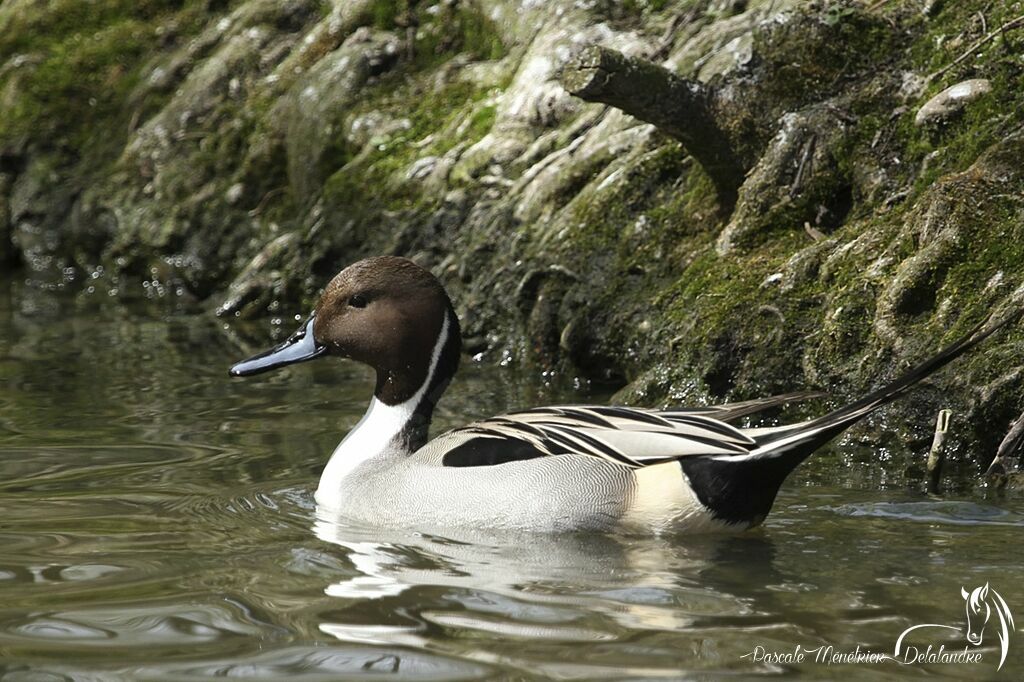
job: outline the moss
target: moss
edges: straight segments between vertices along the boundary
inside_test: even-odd
[[[409,122],[409,127],[385,141],[366,149],[341,167],[326,180],[323,189],[323,197],[329,213],[336,211],[348,221],[375,223],[384,212],[411,211],[427,212],[441,197],[421,195],[417,185],[400,176],[416,158],[442,154],[459,142],[470,144],[481,138],[493,123],[494,107],[472,108],[488,93],[466,82],[454,81],[435,89],[424,90],[417,82],[403,79],[397,86],[385,78],[374,88],[369,89],[356,111],[385,110],[402,110],[404,103],[415,102],[415,107],[402,111]],[[415,144],[431,134],[451,127],[452,123],[468,115],[470,119],[462,139],[444,135],[425,146]]]
[[[965,233],[957,241],[947,269],[934,293],[938,301],[949,300],[954,311],[987,310],[1008,284],[1003,283],[989,288],[985,283],[1005,281],[1007,274],[1013,282],[1020,274],[1020,264],[1024,263],[1024,212],[1015,196],[1024,191],[1024,183],[1019,179],[1006,188],[1009,192],[990,192],[982,205],[970,197],[979,193],[979,188],[964,188],[964,195],[945,217],[960,225]],[[960,328],[965,331],[966,326],[977,321],[978,315],[962,316],[953,312]],[[1017,145],[1017,152],[1024,152],[1024,145]],[[986,249],[975,248],[980,243],[986,244]]]
[[[940,177],[949,173],[962,171],[977,159],[984,150],[1005,137],[1007,133],[1024,124],[1024,101],[1004,74],[997,74],[993,84],[993,91],[970,103],[963,116],[944,125],[937,131],[917,128],[907,135],[908,155],[912,161],[927,162],[915,181],[913,188],[915,196],[929,187]]]
[[[408,22],[409,7],[410,3],[406,0],[378,0],[369,5],[366,10],[367,15],[364,21],[380,29],[387,30],[395,27],[398,21],[404,18],[405,22]]]
[[[410,29],[415,31],[415,40],[412,50],[413,57],[406,65],[407,71],[420,71],[432,68],[447,60],[451,55],[460,53],[476,59],[497,59],[505,55],[505,49],[497,29],[475,0],[455,3],[441,3],[433,7],[433,11],[425,11],[409,0],[379,0],[370,4],[365,22],[381,30]]]
[[[482,138],[493,126],[496,116],[496,106],[492,104],[487,105],[477,108],[469,118],[467,130],[467,138],[476,140]]]
[[[186,8],[198,12],[205,9],[205,2],[185,3],[185,8],[180,0],[105,0],[101,2],[83,3],[78,0],[57,0],[29,10],[12,9],[0,14],[0,55],[10,55],[35,51],[60,44],[75,36],[85,38],[112,25],[128,19],[140,22],[157,22],[169,15]]]
[[[656,139],[650,148],[641,148],[592,177],[565,208],[564,217],[544,231],[544,235],[557,235],[557,241],[535,240],[524,247],[523,254],[533,262],[558,264],[577,274],[580,284],[576,293],[568,294],[559,313],[559,328],[568,329],[568,351],[577,367],[586,367],[594,379],[604,381],[618,377],[632,378],[643,372],[655,356],[661,356],[672,334],[672,324],[665,324],[659,311],[666,302],[658,298],[651,309],[651,299],[675,284],[680,270],[709,239],[718,223],[717,195],[709,179],[686,156],[677,143]]]
[[[909,23],[916,23],[917,38],[908,48],[908,55],[913,65],[923,73],[933,73],[951,64],[979,39],[1018,16],[1021,8],[1013,3],[993,3],[982,0],[962,0],[958,2],[943,2],[938,15],[927,18],[911,12],[902,19]],[[953,78],[966,75],[975,70],[1013,62],[1019,48],[1020,35],[1015,36],[1011,31],[999,35],[983,49],[975,51],[971,57],[965,60],[948,75]]]
[[[914,181],[912,197],[918,196],[941,176],[967,168],[984,150],[1024,124],[1024,95],[1019,86],[1024,74],[1024,65],[1019,58],[1019,46],[1024,34],[1020,30],[1000,35],[956,66],[951,65],[989,32],[1020,14],[1008,3],[969,2],[943,3],[941,13],[928,20],[918,18],[917,35],[907,52],[911,64],[920,75],[944,74],[934,78],[913,104],[900,118],[896,129],[898,138],[905,151],[907,168],[924,168]],[[992,84],[992,92],[968,104],[963,116],[936,126],[918,127],[913,122],[918,108],[943,89],[966,78],[988,78]]]
[[[27,64],[7,72],[8,84],[14,79],[15,98],[12,106],[5,106],[0,115],[0,146],[24,137],[45,140],[48,147],[61,149],[85,164],[79,172],[89,173],[118,154],[128,133],[130,119],[151,110],[160,103],[155,101],[136,102],[133,110],[125,106],[129,95],[139,80],[143,63],[163,45],[154,32],[154,26],[174,26],[168,39],[181,40],[202,28],[206,3],[151,0],[140,2],[107,1],[87,4],[71,1],[48,3],[45,11],[16,11],[0,13],[7,20],[0,30],[0,64],[15,54],[27,55]]]
[[[627,270],[643,262],[656,263],[651,257],[654,252],[661,252],[667,240],[675,242],[671,234],[678,226],[670,217],[676,215],[672,208],[678,193],[679,181],[690,164],[678,143],[662,143],[651,149],[640,148],[620,163],[613,163],[595,178],[588,178],[590,184],[580,192],[570,192],[574,197],[567,208],[571,215],[559,239],[580,245],[581,249],[575,259],[582,261],[596,253],[615,257],[616,269]]]
[[[655,227],[653,234],[659,235],[659,245],[665,248],[665,252],[684,258],[691,245],[686,238],[714,233],[720,228],[724,215],[717,190],[712,180],[699,165],[690,162],[680,151],[674,159],[679,180],[646,211],[646,216]]]
[[[19,84],[19,106],[11,115],[4,117],[0,136],[10,136],[27,133],[35,126],[44,126],[49,134],[58,136],[74,147],[81,148],[95,138],[91,134],[89,122],[111,118],[124,95],[134,82],[134,65],[144,50],[148,34],[143,24],[135,20],[123,20],[97,31],[93,36],[85,37],[77,33],[64,41],[49,45],[46,58]]]
[[[357,155],[341,142],[334,162],[336,170],[325,182],[323,194],[328,205],[348,209],[355,207],[365,217],[387,210],[410,210],[422,202],[429,204],[440,199],[420,196],[416,187],[409,182],[395,182],[393,176],[406,168],[417,158],[445,153],[460,142],[471,144],[483,137],[493,124],[496,112],[494,105],[475,107],[488,91],[462,80],[452,80],[435,87],[421,82],[415,74],[435,69],[458,54],[473,59],[494,59],[504,54],[504,47],[492,22],[484,16],[476,2],[441,5],[438,13],[421,13],[413,60],[405,61],[365,90],[351,113],[353,117],[372,111],[396,111],[409,121],[409,127]],[[408,7],[402,2],[374,3],[375,20],[379,26],[390,28],[408,22]],[[450,128],[452,123],[467,116],[471,112],[461,136],[443,135],[423,148],[413,145],[431,134]]]
[[[676,283],[662,294],[659,300],[668,305],[667,314],[681,325],[690,329],[686,342],[678,350],[677,360],[682,363],[700,366],[708,362],[705,352],[717,344],[724,330],[729,330],[737,344],[744,345],[757,337],[764,341],[760,346],[771,349],[777,329],[801,330],[801,321],[786,315],[793,299],[773,295],[773,290],[763,285],[769,276],[781,270],[791,255],[806,244],[806,237],[801,239],[795,235],[780,234],[772,238],[754,253],[741,259],[719,257],[710,246],[704,248],[682,273]],[[761,311],[758,301],[767,306],[773,306],[787,319],[783,326],[771,311]],[[744,351],[736,346],[737,362]]]
[[[784,112],[809,101],[820,101],[857,77],[877,68],[898,51],[892,49],[898,37],[889,24],[855,4],[848,2],[829,2],[822,7],[820,3],[811,3],[797,11],[789,20],[778,24],[769,23],[766,28],[755,33],[753,51],[757,61],[754,67],[764,82],[766,101],[772,102]]]

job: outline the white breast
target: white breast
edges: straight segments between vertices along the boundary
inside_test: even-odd
[[[337,509],[341,507],[340,500],[344,481],[354,470],[375,457],[390,454],[401,457],[410,453],[398,451],[394,443],[414,414],[432,381],[442,351],[447,341],[450,327],[450,319],[446,316],[434,346],[426,378],[415,394],[403,403],[396,405],[387,405],[374,397],[362,419],[336,448],[322,474],[315,497],[317,504],[328,509]]]
[[[390,406],[374,398],[364,416],[352,431],[337,446],[323,472],[315,496],[317,504],[330,509],[335,509],[340,506],[339,499],[344,479],[365,462],[384,453],[388,446],[399,434],[412,415],[415,408],[409,401],[396,406]]]

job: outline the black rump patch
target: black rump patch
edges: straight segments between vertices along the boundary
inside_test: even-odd
[[[683,457],[679,462],[698,500],[711,511],[714,517],[727,523],[759,525],[770,511],[781,484],[799,461],[778,457],[768,457],[737,461],[731,461],[727,458],[715,459],[708,457]]]
[[[539,450],[528,442],[511,439],[499,439],[483,437],[473,438],[454,448],[444,455],[442,459],[443,466],[459,467],[491,466],[518,461],[523,461],[545,456],[545,453]]]

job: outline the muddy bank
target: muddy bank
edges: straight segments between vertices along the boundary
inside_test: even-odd
[[[866,390],[950,340],[1011,299],[1024,280],[1024,108],[1020,3],[948,2],[512,2],[500,0],[421,2],[270,0],[185,2],[104,0],[84,10],[79,3],[18,0],[0,5],[0,256],[35,282],[93,287],[93,295],[140,295],[189,303],[225,316],[284,318],[309,308],[318,290],[339,267],[367,254],[409,254],[441,276],[457,301],[470,352],[484,361],[529,361],[564,375],[622,385],[621,399],[643,403],[735,399],[800,388],[826,388],[840,398]],[[952,408],[951,448],[972,442],[990,454],[1024,403],[1022,332],[1013,329],[962,361],[854,436],[927,449],[938,407]],[[661,66],[695,89],[706,135],[693,135],[693,111],[663,110],[670,91],[659,78],[622,85],[626,102],[566,92],[565,68],[590,44]]]

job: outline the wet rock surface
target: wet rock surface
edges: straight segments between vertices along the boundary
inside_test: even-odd
[[[542,369],[623,387],[620,398],[643,403],[736,399],[795,389],[823,388],[843,397],[867,390],[976,323],[1024,282],[1023,96],[1017,34],[1011,31],[964,56],[974,43],[1014,17],[1010,5],[976,2],[919,4],[778,1],[605,3],[468,0],[435,3],[262,1],[124,4],[103,0],[109,11],[82,13],[61,3],[4,3],[0,12],[0,257],[41,283],[101,272],[98,289],[128,296],[142,288],[187,299],[222,315],[291,317],[308,309],[332,274],[359,257],[386,252],[408,255],[440,275],[456,300],[470,351],[484,361],[535,361]],[[590,44],[652,63],[708,94],[706,113],[730,154],[731,193],[705,156],[686,150],[695,141],[650,116],[638,121],[615,106],[574,98],[563,86],[564,71]],[[906,444],[930,429],[939,406],[965,416],[949,437],[995,446],[1024,403],[1024,383],[1006,372],[1024,359],[1016,328],[993,340],[886,414],[890,428],[861,433]],[[657,103],[656,82],[644,96]]]

